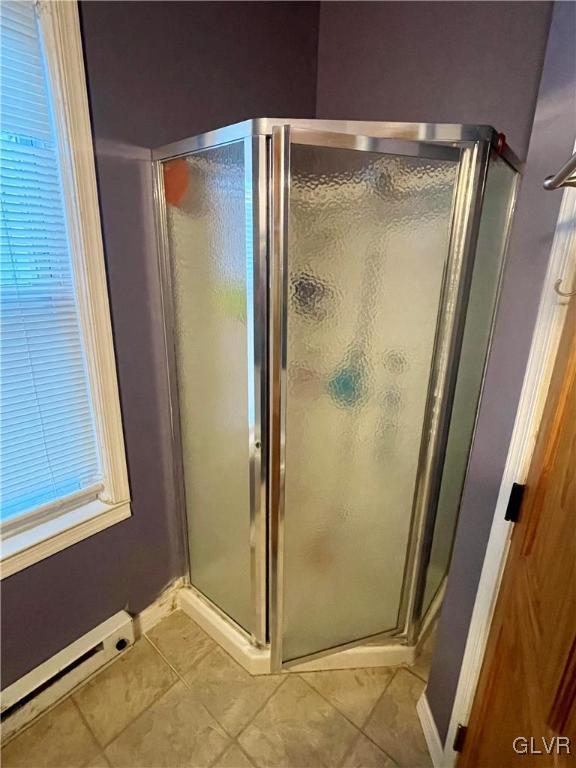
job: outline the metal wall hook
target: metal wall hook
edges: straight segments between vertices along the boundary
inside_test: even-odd
[[[571,291],[567,292],[560,290],[560,287],[563,281],[562,278],[555,280],[554,289],[556,293],[560,296],[564,298],[568,298],[572,297],[576,295],[576,290]]]
[[[576,152],[568,161],[555,175],[547,177],[544,182],[543,185],[546,190],[554,190],[563,187],[576,187]]]

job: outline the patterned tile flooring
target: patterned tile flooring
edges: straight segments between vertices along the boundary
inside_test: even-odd
[[[416,711],[416,703],[424,687],[431,650],[427,642],[414,668],[376,668],[252,677],[179,610],[157,625],[124,655],[6,744],[2,751],[2,768],[177,768],[317,768],[418,768],[431,765]]]

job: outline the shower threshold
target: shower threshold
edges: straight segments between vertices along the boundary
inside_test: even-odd
[[[247,633],[217,609],[193,587],[185,585],[178,592],[178,606],[207,633],[214,641],[252,675],[262,675],[273,674],[270,649],[268,645],[259,647],[253,643]],[[429,610],[430,622],[424,624],[415,644],[411,645],[392,637],[377,642],[360,644],[345,649],[327,653],[303,662],[290,664],[289,668],[285,667],[283,671],[304,672],[376,667],[410,666],[415,663],[421,647],[426,640],[437,613],[436,606],[432,606],[433,610]],[[443,595],[442,588],[435,599],[439,608]]]

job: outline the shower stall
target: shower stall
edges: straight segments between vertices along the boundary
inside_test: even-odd
[[[272,671],[322,658],[323,666],[359,666],[358,646],[376,663],[408,659],[437,611],[448,566],[473,436],[519,174],[519,163],[501,135],[485,126],[256,118],[154,150],[155,190],[177,489],[188,542],[190,594],[208,631],[246,655],[263,660],[257,671]]]

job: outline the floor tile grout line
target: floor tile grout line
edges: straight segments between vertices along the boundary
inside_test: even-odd
[[[234,742],[239,749],[249,761],[251,765],[255,766],[256,764],[255,762],[249,754],[246,749],[245,750],[236,738]]]
[[[314,691],[328,704],[340,714],[361,734],[367,738],[382,752],[396,764],[398,762],[388,752],[381,747],[363,730],[381,699],[384,695],[398,672],[398,668],[396,668],[390,678],[385,687],[364,721],[361,727],[357,725],[345,714],[324,696],[321,692],[316,690],[311,684],[302,677],[300,673],[297,673],[310,689]],[[349,749],[339,765],[341,766],[350,751]],[[353,743],[356,744],[360,737],[359,735]]]
[[[281,688],[285,685],[290,675],[291,674],[285,674],[285,679],[281,679],[279,683],[276,687],[266,698],[262,704],[258,708],[253,715],[247,724],[240,731],[235,738],[238,740],[241,735],[246,731],[248,727],[252,725],[257,717],[260,713]],[[253,760],[248,753],[246,753],[250,757],[251,763]]]
[[[101,753],[103,752],[103,748],[96,736],[87,719],[75,699],[73,694],[69,693],[67,697],[75,708],[81,720],[85,726],[88,730],[96,747],[98,752]]]
[[[151,643],[165,662],[175,673],[183,684],[186,689],[192,693],[194,692],[192,685],[188,683],[184,676],[173,666],[159,649],[158,647],[154,645],[153,641],[148,638]],[[208,712],[229,739],[233,740],[234,736],[229,731],[220,721],[216,715],[201,701],[200,702],[201,706]],[[208,651],[194,662],[186,674],[192,671],[197,664],[206,659],[220,647],[215,643],[215,647],[211,647]],[[214,764],[224,752],[223,750],[210,765]]]
[[[418,680],[418,681],[424,683],[427,687],[428,681],[428,680],[423,678],[416,672],[409,667],[403,667],[407,672]]]
[[[395,766],[401,766],[397,759],[380,745],[370,736],[363,730],[361,730],[361,734],[373,744],[374,746],[391,760]]]
[[[308,687],[310,689],[316,693],[332,708],[339,714],[358,731],[358,736],[353,740],[353,744],[356,743],[362,733],[361,728],[357,725],[345,714],[322,693],[315,688],[299,673],[297,674],[300,678]],[[349,750],[347,750],[346,754],[338,765],[341,765],[347,755]]]
[[[368,714],[363,721],[361,726],[359,726],[360,730],[364,733],[364,729],[371,718],[378,704],[384,695],[385,695],[398,673],[398,668],[393,668],[392,675],[391,675],[382,692],[378,697],[374,704],[371,708]]]
[[[408,667],[405,667],[406,671],[410,672],[413,675],[418,678],[420,682],[422,682],[427,685],[428,681],[429,680],[415,671],[410,670]]]
[[[106,742],[106,744],[101,746],[102,751],[104,751],[117,739],[132,725],[166,694],[178,683],[175,679],[167,688],[163,690],[141,711],[128,722],[113,738]]]
[[[235,741],[252,722],[259,713],[277,691],[282,686],[284,681],[281,680],[279,684],[273,689],[253,715],[245,726],[235,735],[230,732],[221,722],[218,718],[204,703],[200,702],[231,740]],[[188,691],[193,692],[193,688],[179,671],[171,664],[167,658],[153,641],[144,633],[146,638],[168,666],[172,669],[182,682]],[[194,662],[186,674],[190,672],[202,661],[218,650],[222,650],[235,664],[239,663],[217,643],[213,641],[214,645],[204,654]],[[195,624],[192,619],[189,620]],[[214,762],[218,760],[219,755]],[[250,675],[249,671],[245,671]]]
[[[178,680],[174,680],[171,684],[157,694],[149,704],[129,721],[118,733],[104,744],[100,744],[100,743],[95,735],[96,740],[100,746],[101,751],[105,752],[106,749],[136,721],[177,684]],[[144,633],[136,642],[140,640],[148,639]],[[80,711],[80,706],[75,702],[76,705]],[[157,649],[150,643],[155,651]],[[161,659],[165,662],[165,659]]]
[[[208,768],[212,768],[220,759],[226,752],[230,747],[233,742],[234,741],[228,740],[225,744],[222,750],[215,756],[213,760],[209,762]]]
[[[359,730],[357,735],[345,752],[342,758],[339,762],[337,768],[341,768],[344,764],[346,760],[358,743],[363,735],[362,731]]]
[[[172,664],[168,658],[160,649],[148,635],[144,633],[143,637],[145,637],[152,647],[167,665],[173,671],[189,690],[191,690],[186,681],[182,673]],[[215,643],[213,647],[209,647],[207,651],[195,660],[186,674],[192,670],[197,664],[205,659],[216,650],[217,646]]]
[[[401,766],[401,764],[393,755],[383,748],[364,730],[372,716],[378,704],[384,695],[385,695],[393,680],[401,670],[407,671],[420,682],[423,681],[414,673],[413,673],[403,665],[397,667],[394,674],[376,703],[361,729],[361,732],[379,749],[391,759],[396,766]]]
[[[253,722],[256,717],[285,682],[282,679],[279,683],[264,700],[246,724],[237,734],[231,734],[227,728],[225,728],[216,715],[209,710],[203,703],[203,705],[224,731],[229,738],[235,741]],[[187,674],[202,661],[218,650],[221,651],[236,664],[246,671],[251,677],[256,677],[243,668],[220,644],[210,638],[213,644],[206,653],[194,662],[186,674]],[[178,676],[188,690],[193,691],[192,687],[184,677],[169,661],[152,639],[144,632],[146,638],[165,662]],[[190,622],[196,626],[209,637],[196,622],[184,613]],[[288,678],[289,674],[284,677]]]
[[[310,689],[317,693],[321,698],[333,708],[358,730],[361,731],[372,713],[377,704],[386,691],[395,676],[396,672],[395,671],[388,682],[387,682],[385,687],[377,699],[369,714],[363,722],[362,727],[353,722],[351,718],[343,712],[321,692],[313,686],[301,676],[301,673],[297,673]]]
[[[246,751],[246,750],[242,748],[236,738],[231,738],[231,741],[226,744],[224,750],[209,764],[208,768],[212,768],[220,759],[232,746],[236,746],[238,749],[246,758],[252,766],[256,766],[253,760]]]
[[[147,635],[143,634],[161,658],[177,676],[186,689],[193,693],[193,689],[179,670],[171,664],[169,660]],[[200,705],[205,709],[223,731],[229,740],[234,738],[232,734],[228,731],[212,711],[200,700]],[[191,672],[194,667],[203,660],[208,658],[211,654],[217,650],[218,646],[216,643],[214,647],[210,647],[208,651],[197,659],[194,662],[188,671]],[[211,766],[223,755],[225,750],[223,750],[210,765]]]

